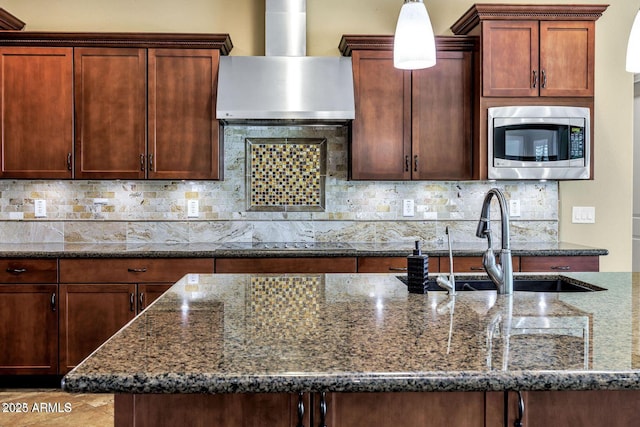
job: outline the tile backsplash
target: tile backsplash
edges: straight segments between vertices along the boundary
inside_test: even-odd
[[[449,225],[453,241],[473,241],[482,201],[487,190],[495,186],[503,189],[507,199],[520,199],[521,215],[511,219],[512,241],[556,242],[558,238],[558,182],[416,181],[347,181],[347,128],[338,126],[248,126],[232,125],[224,128],[225,181],[85,181],[0,180],[0,243],[69,243],[74,242],[155,243],[250,242],[272,241],[329,242],[393,242],[443,239],[445,227]],[[282,209],[275,211],[257,211],[249,209],[247,185],[247,138],[295,138],[326,139],[325,210],[300,212]],[[34,218],[34,202],[37,198],[47,201],[47,218]],[[402,206],[403,199],[415,200],[415,217],[403,217]],[[186,206],[189,199],[198,199],[199,218],[188,218]],[[499,218],[495,201],[491,218]],[[23,220],[11,219],[23,212]]]

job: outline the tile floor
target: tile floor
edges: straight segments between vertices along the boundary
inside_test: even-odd
[[[0,427],[60,427],[64,426],[101,427],[114,425],[113,394],[71,394],[55,389],[0,389]]]

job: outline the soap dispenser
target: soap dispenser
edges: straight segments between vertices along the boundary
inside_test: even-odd
[[[408,285],[408,289],[410,293],[418,293],[423,294],[427,292],[428,280],[428,256],[423,254],[421,250],[419,241],[415,241],[415,249],[413,250],[413,254],[407,257]]]

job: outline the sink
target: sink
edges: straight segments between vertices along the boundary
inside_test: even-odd
[[[553,292],[557,293],[582,292],[590,292],[606,290],[607,289],[586,283],[562,277],[556,277],[552,278],[514,278],[514,291],[533,292]],[[476,291],[497,290],[496,285],[489,279],[464,279],[456,276],[456,291]],[[428,283],[427,291],[446,291],[440,288],[434,280],[429,280]],[[407,276],[395,276],[400,280],[407,285]]]

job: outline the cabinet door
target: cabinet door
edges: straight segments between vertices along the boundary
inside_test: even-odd
[[[539,80],[538,70],[539,38],[539,21],[489,21],[482,22],[482,66],[483,96],[523,97],[528,96],[538,96]]]
[[[411,177],[410,169],[411,141],[410,133],[411,95],[411,73],[393,67],[392,51],[353,51],[353,66],[356,114],[352,126],[352,138],[350,150],[350,178],[357,180],[405,180]]]
[[[472,162],[473,150],[472,129],[473,105],[471,84],[472,80],[472,52],[438,52],[436,65],[431,68],[412,71],[412,179],[427,180],[464,180],[472,178]]]
[[[146,153],[145,149],[146,115],[146,51],[142,49],[96,48],[76,48],[74,52],[75,101],[76,115],[75,177],[86,179],[133,179],[145,177]]]
[[[144,310],[154,301],[170,288],[174,285],[171,283],[166,283],[162,284],[137,284],[137,307],[138,313]]]
[[[60,373],[64,374],[73,368],[135,316],[135,294],[136,290],[134,284],[60,284]]]
[[[355,273],[357,270],[357,259],[354,257],[292,257],[290,258],[216,258],[215,263],[215,272],[218,273]]]
[[[484,392],[394,392],[392,393],[327,393],[327,425],[338,427],[353,427],[368,426],[391,427],[440,426],[485,427],[485,407]]]
[[[599,256],[547,256],[543,257],[525,256],[521,256],[521,271],[526,272],[554,272],[559,273],[563,272],[580,271],[596,272],[599,271]]]
[[[53,284],[29,285],[2,284],[0,288],[0,342],[3,348],[0,352],[0,374],[5,375],[30,374],[40,375],[45,374],[56,374],[58,369],[58,338],[57,285]]]
[[[594,96],[594,58],[595,22],[591,21],[586,22],[580,21],[542,21],[540,25],[540,96]]]
[[[0,178],[52,178],[63,179],[72,177],[71,158],[73,147],[72,48],[16,48],[0,48],[0,71],[1,127],[1,150],[2,156]]]
[[[215,118],[215,112],[219,50],[150,49],[148,53],[148,152],[148,177],[159,179],[220,179],[219,123]]]

